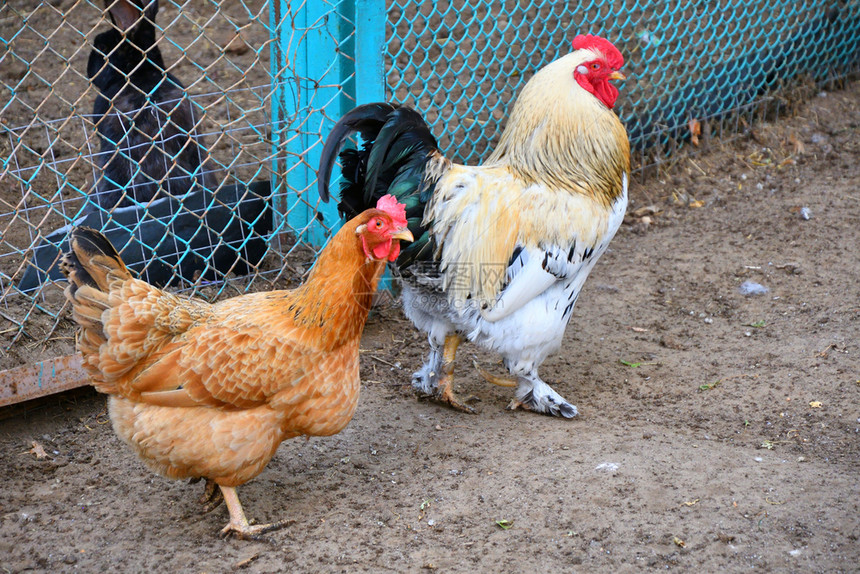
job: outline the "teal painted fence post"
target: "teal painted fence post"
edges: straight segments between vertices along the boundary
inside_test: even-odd
[[[345,0],[334,5],[320,0],[308,0],[298,5],[288,0],[271,0],[270,27],[274,40],[271,51],[272,99],[272,136],[276,233],[294,232],[299,240],[320,248],[340,223],[335,203],[320,203],[316,185],[316,174],[324,141],[338,119],[357,104],[385,100],[384,51],[386,16],[385,0]]]
[[[352,34],[353,0],[334,5],[317,0],[310,0],[298,5],[287,0],[272,0],[271,25],[275,39],[272,49],[272,80],[274,87],[272,104],[274,168],[276,176],[275,208],[278,215],[277,228],[279,233],[294,231],[299,240],[317,247],[322,246],[340,221],[334,203],[325,204],[320,202],[316,187],[316,175],[324,138],[344,111],[342,88],[353,73],[352,63],[341,55],[342,47]]]
[[[385,79],[384,60],[385,40],[387,21],[385,0],[355,0],[356,12],[355,24],[356,30],[355,53],[356,70],[355,95],[357,104],[362,104],[380,101],[385,101],[385,91],[386,83]]]
[[[356,6],[355,25],[356,29],[355,56],[356,71],[355,76],[355,93],[356,105],[385,101],[385,90],[386,86],[384,58],[387,17],[385,0],[355,0]],[[390,290],[392,286],[390,273],[387,269],[378,286],[378,290]]]
[[[288,138],[288,131],[292,123],[287,110],[295,110],[298,102],[291,94],[297,90],[295,80],[290,73],[290,62],[288,56],[286,38],[286,30],[292,26],[288,5],[280,0],[270,0],[270,9],[269,28],[272,41],[270,45],[270,80],[272,88],[271,109],[272,181],[272,195],[274,206],[274,234],[277,238],[287,233],[286,216],[288,212],[286,199],[289,193],[284,176],[286,172],[282,150]],[[280,241],[274,243],[279,246]]]
[[[295,111],[299,105],[296,95],[298,88],[296,81],[291,72],[291,63],[289,51],[288,32],[294,26],[294,18],[290,12],[288,4],[279,0],[270,0],[270,15],[269,28],[272,41],[270,45],[270,79],[272,88],[271,109],[272,180],[272,195],[274,206],[274,235],[279,238],[289,232],[287,224],[288,204],[287,199],[290,193],[284,176],[286,172],[283,149],[289,139],[289,131],[293,123],[288,111]],[[281,241],[276,241],[275,245],[280,245]]]

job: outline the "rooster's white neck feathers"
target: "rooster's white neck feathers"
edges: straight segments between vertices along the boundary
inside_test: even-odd
[[[556,60],[543,68],[528,82],[515,104],[500,142],[486,164],[506,164],[520,177],[529,182],[541,183],[557,190],[588,194],[608,207],[622,192],[619,183],[623,173],[629,173],[629,143],[625,129],[616,115],[593,95],[579,85],[574,78],[576,67],[597,57],[596,53],[586,50],[579,50]]]

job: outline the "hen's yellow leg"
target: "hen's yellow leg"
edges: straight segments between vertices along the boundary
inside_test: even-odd
[[[443,360],[441,377],[439,378],[437,388],[435,395],[437,399],[448,404],[454,408],[474,415],[476,411],[456,396],[453,390],[453,381],[454,361],[456,356],[456,352],[462,340],[461,336],[457,334],[450,334],[446,336],[443,349]]]
[[[229,511],[230,517],[230,521],[221,531],[222,535],[227,536],[234,533],[239,539],[252,539],[261,534],[281,528],[293,522],[292,520],[284,520],[268,524],[255,525],[251,526],[246,518],[235,488],[219,485],[223,496],[224,501]]]

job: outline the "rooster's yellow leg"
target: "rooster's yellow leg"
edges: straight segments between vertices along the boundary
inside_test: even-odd
[[[469,413],[475,414],[476,410],[469,406],[456,395],[453,390],[453,381],[454,361],[456,356],[456,352],[463,339],[457,334],[450,334],[446,336],[443,349],[443,356],[442,375],[439,379],[435,395],[438,400],[445,403],[458,410]]]
[[[462,341],[462,337],[458,334],[455,333],[446,335],[443,348],[443,368],[446,372],[446,374],[450,371],[453,374],[453,364],[456,357],[456,353]]]
[[[229,511],[230,517],[229,523],[221,530],[221,534],[225,536],[232,534],[241,539],[252,539],[261,534],[281,528],[293,522],[292,520],[284,520],[268,524],[254,525],[250,525],[245,515],[237,494],[235,488],[219,485],[225,502]]]
[[[473,365],[479,373],[486,381],[499,386],[506,387],[514,387],[518,386],[518,382],[515,378],[499,376],[493,374],[479,366],[476,361],[473,361]]]

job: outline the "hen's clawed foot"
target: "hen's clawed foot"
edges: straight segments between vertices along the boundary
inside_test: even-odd
[[[283,520],[269,524],[251,525],[245,520],[234,521],[231,517],[231,521],[220,531],[222,537],[226,538],[232,535],[241,540],[260,540],[261,535],[284,527],[294,523],[296,520]]]
[[[284,520],[269,524],[251,525],[246,518],[237,494],[235,488],[218,485],[222,493],[224,501],[228,509],[230,516],[230,521],[221,531],[221,535],[225,537],[233,535],[240,539],[247,540],[259,539],[262,534],[276,530],[293,523],[295,520]]]
[[[220,506],[224,499],[221,491],[217,484],[212,480],[207,478],[206,481],[203,495],[200,497],[199,501],[204,507],[204,513],[210,512]]]

